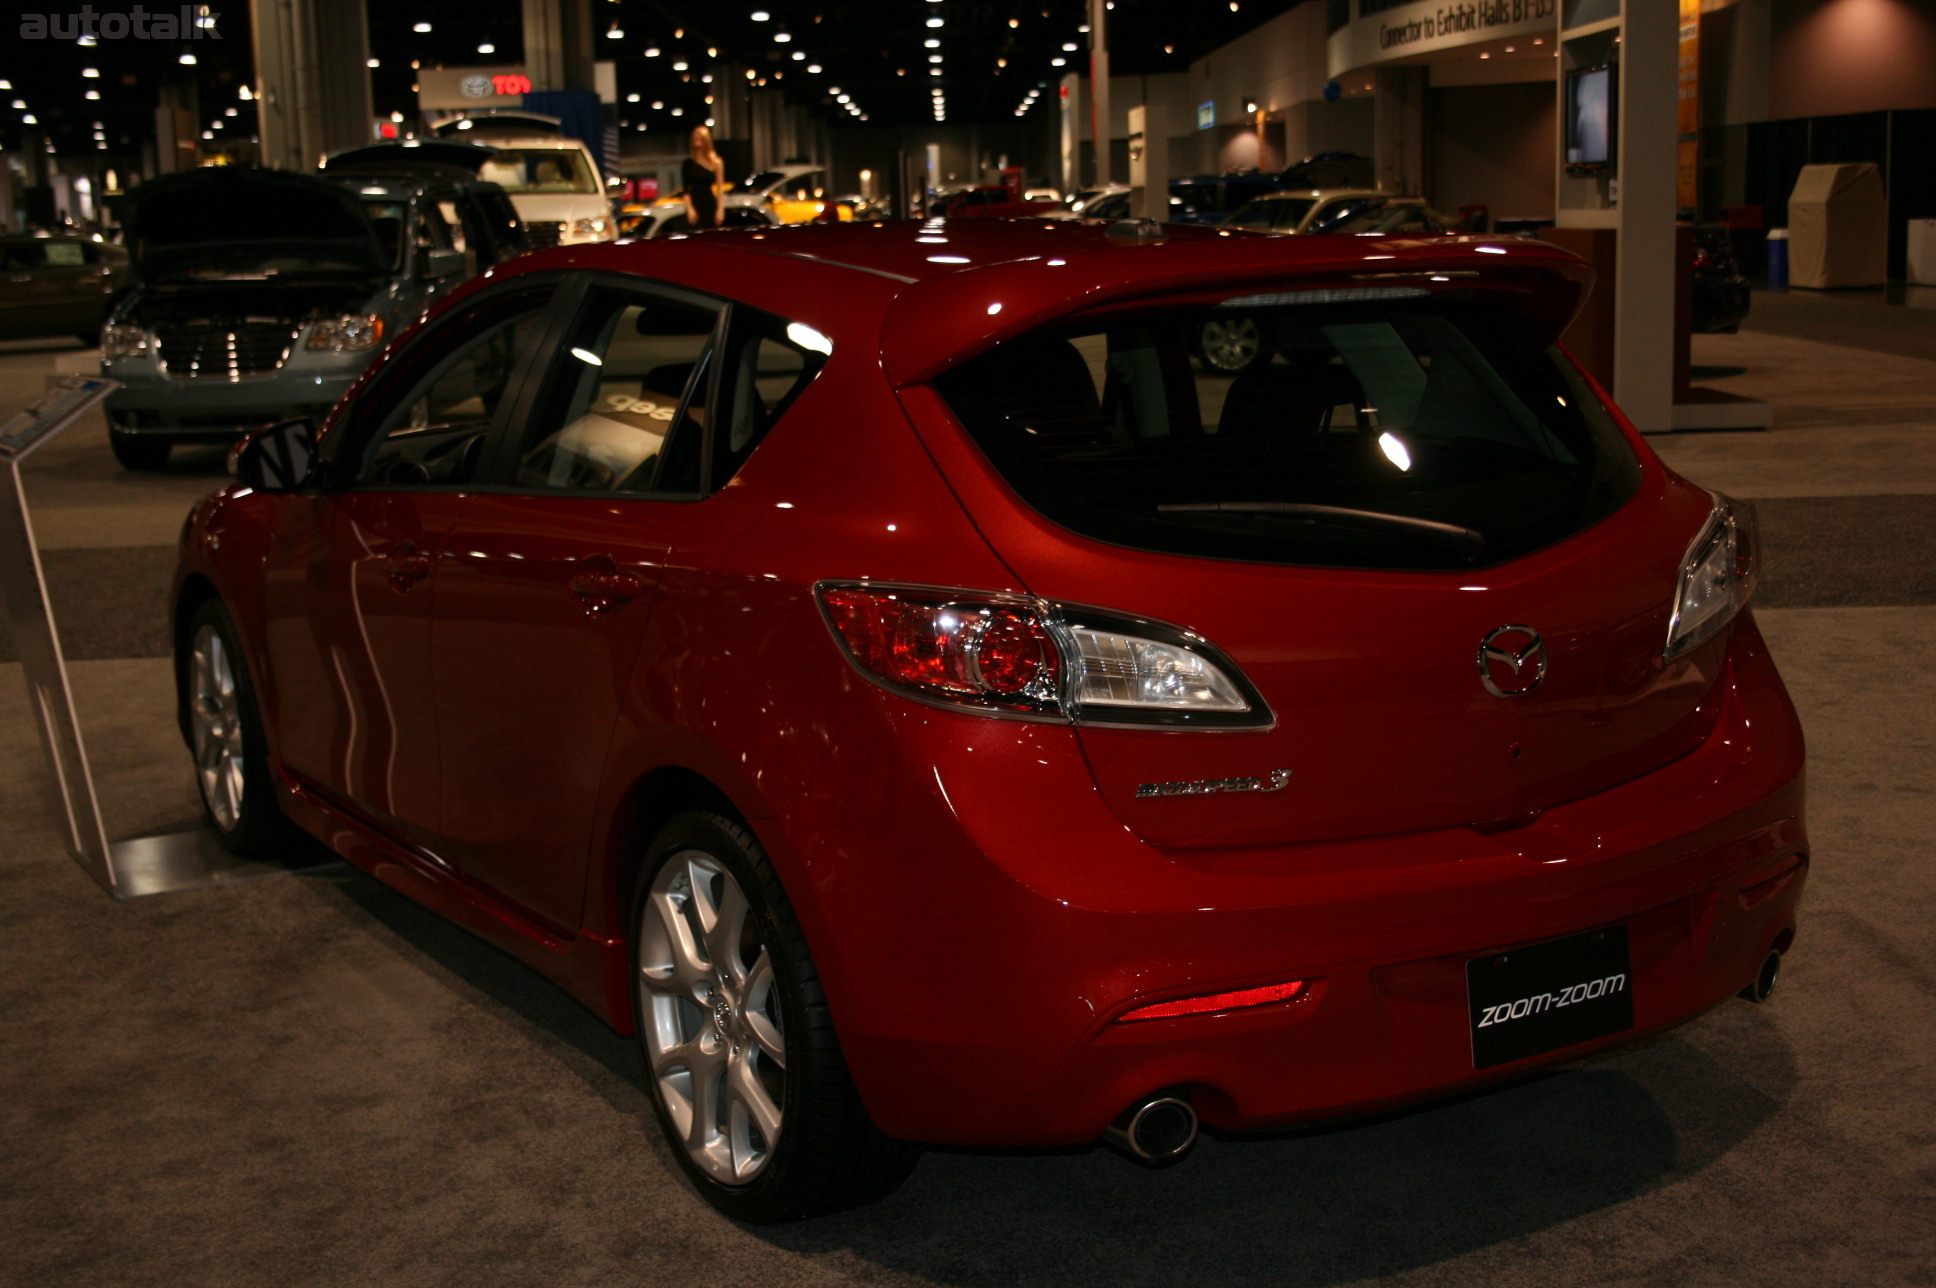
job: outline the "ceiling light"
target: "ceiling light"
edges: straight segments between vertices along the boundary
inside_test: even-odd
[[[626,101],[630,103],[636,103],[641,101],[642,96],[637,93],[633,93],[626,96]]]
[[[791,53],[792,60],[797,61],[804,61],[806,57],[804,51],[796,50]]]
[[[943,56],[939,53],[930,55],[928,60],[930,63],[937,64],[943,62]]]
[[[83,78],[99,78],[99,70],[88,66],[80,71]]]
[[[433,28],[431,23],[421,21],[413,24],[413,31],[420,34],[427,34],[431,32]]]
[[[755,10],[750,15],[751,20],[757,22],[764,22],[770,20],[770,14],[763,10]]]
[[[686,61],[680,60],[673,63],[671,68],[675,71],[686,71],[689,65]]]
[[[101,97],[98,91],[92,90],[88,90],[84,95],[84,99],[92,101],[98,101]]]
[[[1061,47],[1064,52],[1073,52],[1077,50],[1078,46],[1072,42],[1064,42]]]
[[[924,41],[924,47],[930,49],[936,49],[940,47],[941,43],[937,38],[929,38]]]
[[[494,44],[487,42],[480,44],[477,48],[477,53],[487,55],[496,53]]]
[[[605,33],[608,39],[619,40],[624,38],[625,34],[623,30],[615,24]]]
[[[774,39],[776,43],[789,43],[792,38],[790,34],[784,31],[780,31],[775,33]]]
[[[818,74],[822,71],[822,67],[818,64],[811,64],[805,69],[812,74]]]
[[[660,49],[656,47],[648,47],[644,52],[644,56],[650,58],[655,58],[661,55]]]
[[[380,60],[373,57],[366,60],[366,64],[368,68],[374,69],[380,67]]]
[[[650,105],[653,110],[664,110],[664,105],[663,101],[655,100]]]
[[[1064,66],[1068,63],[1066,58],[1058,57],[1051,60],[1051,65],[1057,67]]]
[[[197,59],[195,55],[191,53],[182,53],[178,60],[181,65],[196,65]]]
[[[936,29],[943,27],[945,24],[943,19],[937,16],[926,19],[926,27]]]

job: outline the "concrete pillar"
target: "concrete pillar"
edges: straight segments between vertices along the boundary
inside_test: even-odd
[[[1110,71],[1106,29],[1107,0],[1089,0],[1089,41],[1091,52],[1091,76],[1089,102],[1091,117],[1089,124],[1094,150],[1094,186],[1105,186],[1112,182],[1111,165]]]
[[[156,114],[156,173],[161,174],[196,168],[198,157],[199,108],[197,86],[191,82],[171,80],[159,87]]]
[[[594,64],[594,37],[590,0],[522,0],[523,32],[526,74],[530,77],[534,91],[596,91]]]
[[[334,0],[250,0],[256,72],[261,163],[266,166],[305,172],[314,170],[327,154],[371,141],[373,107],[367,63],[369,55],[365,6]]]
[[[1677,143],[1676,96],[1678,58],[1678,20],[1675,7],[1656,0],[1630,0],[1624,7],[1619,60],[1618,185],[1619,244],[1615,307],[1614,398],[1639,429],[1649,432],[1670,430],[1673,418]]]
[[[1400,66],[1376,68],[1374,79],[1374,160],[1377,185],[1385,191],[1403,195],[1422,195],[1424,187],[1424,163],[1425,135],[1424,112],[1428,74],[1424,67]]]

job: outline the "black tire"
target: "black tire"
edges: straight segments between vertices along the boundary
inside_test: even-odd
[[[1207,371],[1218,374],[1237,375],[1269,361],[1271,354],[1262,326],[1252,317],[1237,315],[1204,322],[1198,326],[1195,339],[1198,358]]]
[[[186,652],[178,668],[181,706],[207,825],[224,848],[245,858],[281,857],[298,838],[298,831],[281,813],[252,681],[234,622],[220,600],[202,602],[189,623]]]
[[[172,445],[166,438],[122,432],[110,427],[109,432],[110,447],[118,463],[128,470],[142,472],[156,471],[166,466]]]
[[[674,817],[651,842],[635,893],[630,930],[634,1010],[647,1087],[671,1152],[702,1195],[723,1214],[748,1223],[775,1223],[822,1215],[871,1202],[897,1189],[918,1161],[919,1148],[884,1136],[868,1116],[847,1073],[814,963],[785,893],[756,838],[741,823],[714,813],[691,812]],[[771,1140],[761,1133],[754,1098],[779,1122]],[[728,881],[743,895],[743,916],[728,889]],[[718,934],[704,934],[708,910]]]

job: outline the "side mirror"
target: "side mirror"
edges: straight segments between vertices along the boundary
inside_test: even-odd
[[[264,425],[245,436],[231,452],[228,463],[229,471],[241,484],[254,490],[271,493],[296,492],[309,485],[315,472],[317,427],[310,418],[297,418]]]
[[[426,252],[424,262],[424,273],[427,278],[437,279],[462,275],[466,268],[466,258],[464,252],[450,248],[432,248]]]

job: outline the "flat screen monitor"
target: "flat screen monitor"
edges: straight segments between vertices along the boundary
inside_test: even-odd
[[[1565,159],[1569,173],[1588,174],[1608,172],[1613,168],[1615,150],[1617,77],[1612,63],[1567,73],[1565,81],[1566,122]]]

